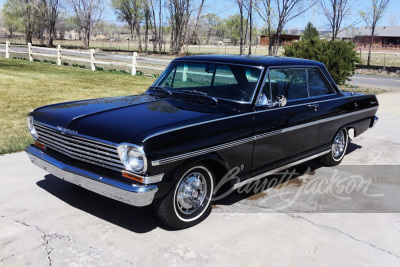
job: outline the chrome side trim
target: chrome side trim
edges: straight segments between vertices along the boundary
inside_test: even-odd
[[[238,117],[260,113],[267,112],[275,110],[276,109],[267,109],[265,110],[260,110],[246,113],[229,116],[216,119],[212,120],[205,121],[188,125],[178,127],[171,129],[160,131],[149,135],[143,139],[143,143],[149,139],[166,133],[175,131],[191,127],[209,123],[233,118]],[[314,104],[323,102],[327,102],[331,101],[358,97],[356,96],[346,96],[348,97],[344,97],[332,99],[317,101],[313,101],[305,103],[300,104],[281,107],[278,108],[282,109],[292,107],[301,106],[309,104]],[[378,106],[376,106],[377,110]]]
[[[254,141],[273,136],[279,134],[292,131],[311,126],[347,117],[363,113],[369,111],[378,109],[378,106],[374,107],[349,113],[315,121],[303,124],[285,128],[261,134],[256,135],[243,139],[238,140],[215,146],[208,148],[186,153],[162,159],[156,160],[151,161],[152,166],[156,166],[181,160],[196,156],[202,155],[213,152],[239,145]]]
[[[238,145],[243,144],[254,141],[256,137],[252,137],[246,138],[231,142],[211,147],[208,148],[186,153],[179,155],[157,160],[151,162],[153,166],[156,166],[181,160],[196,156],[197,156],[209,153],[228,148]]]
[[[134,184],[128,184],[95,174],[91,172],[69,165],[57,160],[38,149],[33,146],[28,146],[25,151],[26,151],[33,164],[34,164],[59,178],[80,186],[94,192],[112,199],[135,206],[146,206],[152,203],[158,188],[156,185],[149,185],[141,186]]]
[[[241,182],[234,184],[233,188],[234,190],[243,186],[250,183],[265,177],[279,172],[286,169],[308,161],[317,158],[326,154],[330,153],[331,149],[326,151],[322,152],[303,159],[294,162],[277,168],[261,174],[253,177]]]

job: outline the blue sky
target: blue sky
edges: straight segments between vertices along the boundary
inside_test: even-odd
[[[324,28],[328,25],[326,21],[316,6],[315,6],[299,17],[287,23],[285,29],[296,27],[303,29],[308,22],[312,22],[318,28]],[[238,13],[238,9],[234,1],[235,0],[205,0],[205,12],[215,13],[224,18],[236,13]],[[397,26],[400,26],[400,0],[391,0],[390,5],[379,25],[385,26],[389,26],[389,22],[390,15],[396,14],[398,19]],[[359,0],[357,5],[353,5],[352,10],[353,16],[342,24],[342,26],[349,25],[359,18],[358,11],[361,10],[367,11],[369,6],[371,5],[371,0]],[[112,9],[107,5],[102,18],[109,21],[115,21],[116,17]],[[264,23],[257,15],[256,22],[259,27],[263,26]],[[362,21],[355,27],[363,26],[366,24]],[[0,6],[7,0],[0,0]],[[109,2],[111,0],[104,0]]]

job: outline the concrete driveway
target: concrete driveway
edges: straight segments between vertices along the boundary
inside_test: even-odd
[[[225,200],[215,203],[212,213],[205,221],[194,227],[180,231],[170,231],[159,222],[150,207],[137,208],[100,196],[58,179],[31,164],[24,152],[0,156],[0,266],[161,266],[290,266],[400,266],[400,216],[399,211],[400,193],[397,168],[400,162],[400,110],[398,106],[400,94],[384,94],[379,96],[380,106],[378,113],[380,120],[378,125],[360,137],[354,139],[341,168],[348,172],[358,164],[363,170],[368,165],[374,165],[382,169],[378,180],[373,180],[369,194],[383,193],[383,198],[370,198],[356,192],[350,192],[351,199],[346,203],[329,193],[309,195],[303,192],[292,206],[282,209],[274,196],[281,191],[296,192],[314,180],[321,179],[332,169],[322,167],[315,162],[309,163],[313,170],[277,186],[251,195],[234,193]],[[379,205],[374,213],[366,212],[376,201]]]

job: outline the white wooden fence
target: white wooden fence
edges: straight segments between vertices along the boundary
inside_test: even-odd
[[[10,58],[10,53],[17,54],[28,54],[29,61],[34,61],[34,56],[49,57],[56,58],[57,65],[62,65],[62,60],[68,60],[74,62],[79,62],[90,63],[90,69],[95,72],[96,68],[96,65],[115,65],[129,67],[131,68],[131,74],[136,75],[138,68],[145,69],[164,70],[164,68],[160,68],[152,66],[141,66],[137,64],[138,59],[149,60],[148,58],[142,57],[138,57],[137,52],[133,52],[132,57],[128,56],[118,55],[112,55],[114,61],[117,58],[121,58],[121,62],[109,61],[103,61],[96,59],[96,54],[95,49],[91,49],[90,52],[73,50],[68,50],[70,52],[77,54],[81,54],[84,56],[79,56],[63,55],[63,50],[60,45],[56,48],[47,48],[41,47],[39,48],[33,47],[37,50],[47,50],[52,52],[57,51],[53,54],[49,53],[41,53],[37,51],[33,51],[31,43],[28,43],[28,52],[23,51],[11,50],[12,48],[9,41],[6,41],[6,44],[0,44],[0,46],[5,46],[5,51],[0,49],[0,52],[5,52],[5,58]],[[151,61],[168,62],[170,61],[158,59],[151,59]],[[122,59],[128,60],[132,63],[122,62],[121,63]],[[18,46],[21,47],[27,47],[25,46]],[[66,51],[67,49],[63,49]]]

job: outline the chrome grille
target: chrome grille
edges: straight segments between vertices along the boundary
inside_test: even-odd
[[[61,133],[61,131],[35,123],[34,125],[39,136],[38,141],[42,142],[46,146],[56,151],[73,159],[92,164],[117,171],[121,171],[124,167],[120,160],[115,146],[99,142],[71,134],[67,136]]]

